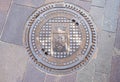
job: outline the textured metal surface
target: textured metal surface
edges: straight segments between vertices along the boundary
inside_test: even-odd
[[[25,37],[24,36],[25,42],[26,47],[27,45],[27,51],[28,51],[33,62],[36,68],[37,67],[39,69],[49,73],[58,74],[66,74],[78,69],[79,69],[85,65],[87,63],[88,63],[94,53],[96,45],[96,37],[95,26],[91,18],[88,13],[79,7],[76,6],[68,3],[59,2],[61,3],[52,3],[39,8],[32,14],[26,24]]]

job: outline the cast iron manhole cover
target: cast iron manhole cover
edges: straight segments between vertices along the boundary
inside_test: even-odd
[[[95,27],[93,22],[91,18],[87,12],[79,7],[76,6],[72,4],[61,2],[59,3],[52,3],[39,8],[32,14],[27,22],[26,26],[25,37],[25,45],[27,46],[27,50],[29,53],[31,58],[34,62],[34,65],[39,69],[49,73],[62,74],[70,73],[71,72],[75,70],[79,69],[85,65],[91,58],[91,57],[94,53],[96,45],[96,36]]]

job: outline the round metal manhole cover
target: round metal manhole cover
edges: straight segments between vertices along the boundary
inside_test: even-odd
[[[86,64],[88,63],[94,53],[96,45],[96,35],[95,26],[91,18],[87,12],[79,7],[76,6],[72,4],[60,2],[61,3],[52,3],[39,8],[32,14],[26,24],[25,39],[25,44],[27,47],[27,51],[29,52],[30,56],[33,61],[35,66],[39,69],[49,73],[61,74],[65,74],[81,68]]]

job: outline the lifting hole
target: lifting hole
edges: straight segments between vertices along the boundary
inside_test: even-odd
[[[45,55],[48,55],[48,52],[45,52]]]
[[[72,18],[72,22],[75,22],[74,18],[73,20]]]
[[[79,23],[78,22],[75,23],[78,27]]]
[[[46,50],[42,48],[41,50],[44,51]]]

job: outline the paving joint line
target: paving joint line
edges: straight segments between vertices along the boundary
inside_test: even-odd
[[[105,7],[95,5],[91,5],[92,7],[103,8]]]
[[[22,45],[16,44],[4,41],[0,40],[0,42],[7,43],[8,44],[15,45],[21,47],[25,47]]]
[[[24,79],[26,71],[23,73],[22,80],[22,82],[24,82]],[[25,68],[26,70],[26,67]]]
[[[24,82],[24,78],[26,73],[27,66],[29,63],[29,58],[27,58],[27,62],[25,68],[25,70],[22,77],[22,82]]]
[[[94,82],[95,74],[95,60],[93,61],[94,69],[94,73],[92,77],[92,82]]]
[[[110,33],[116,33],[116,32],[105,30],[103,28],[103,31]]]
[[[78,72],[76,72],[76,75],[75,82],[77,82],[77,78]]]
[[[109,75],[111,73],[100,72],[95,70],[96,73],[103,74]],[[111,71],[111,70],[110,69],[110,71]]]
[[[28,7],[32,8],[37,9],[37,7],[30,6],[21,4],[15,3],[14,4],[16,5]]]
[[[45,75],[44,82],[46,82],[47,73],[45,73]]]
[[[13,2],[13,0],[11,0],[7,13],[4,24],[3,25],[2,30],[0,36],[0,40],[4,32],[5,26],[6,25],[9,14],[10,13]]]

